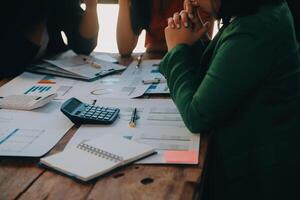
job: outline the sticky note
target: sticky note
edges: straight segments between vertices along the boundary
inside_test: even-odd
[[[186,164],[197,164],[198,162],[198,152],[194,151],[165,151],[164,154],[164,158],[167,163],[171,163]]]

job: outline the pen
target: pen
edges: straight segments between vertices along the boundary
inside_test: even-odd
[[[142,60],[143,54],[140,54],[137,59],[137,63],[136,68],[139,68],[142,62]]]
[[[153,84],[164,83],[167,81],[165,79],[155,78],[154,79],[144,80],[141,81],[145,84]]]
[[[89,64],[94,67],[97,68],[101,68],[101,65],[100,64],[93,61],[92,60],[85,57],[83,57],[83,61],[87,63],[88,64]]]
[[[133,113],[132,111],[131,119],[129,123],[129,126],[132,128],[136,127],[137,112],[137,108],[134,108]]]

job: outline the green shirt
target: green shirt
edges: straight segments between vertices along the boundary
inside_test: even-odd
[[[286,3],[274,6],[264,6],[256,14],[243,17],[237,17],[226,27],[222,28],[214,39],[207,46],[200,41],[192,47],[185,45],[178,45],[165,56],[160,66],[161,73],[166,77],[172,98],[177,106],[187,127],[194,133],[211,134],[211,143],[209,148],[208,167],[209,175],[207,180],[205,193],[209,193],[209,198],[216,199],[225,199],[226,196],[239,199],[257,198],[256,194],[262,196],[269,197],[270,191],[275,191],[271,194],[278,197],[276,192],[282,191],[282,182],[273,181],[272,177],[280,177],[284,180],[291,177],[285,174],[281,176],[279,172],[285,171],[293,175],[300,170],[299,159],[297,144],[300,140],[300,88],[300,57],[291,15]]]

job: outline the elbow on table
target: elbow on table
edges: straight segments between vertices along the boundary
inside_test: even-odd
[[[183,120],[185,125],[189,130],[190,132],[194,133],[198,133],[202,132],[202,128],[200,123],[198,122],[197,117],[194,117],[190,115],[186,115],[188,116],[183,117]]]
[[[204,131],[199,127],[200,126],[195,123],[193,123],[185,122],[186,126],[191,133],[198,134],[199,133]]]
[[[72,48],[73,51],[77,54],[90,55],[94,48]]]
[[[189,108],[189,112],[188,110],[184,116],[183,114],[183,120],[185,124],[189,131],[196,134],[199,133],[206,132],[209,128],[209,123],[207,123],[205,119],[207,119],[205,116],[200,114],[195,111],[191,111]]]
[[[137,44],[138,40],[138,36],[128,37],[129,38],[125,40],[124,35],[121,36],[123,37],[119,36],[117,38],[117,45],[119,53],[122,57],[130,56],[135,48]]]
[[[122,57],[127,57],[131,55],[133,51],[133,48],[124,47],[120,45],[118,45],[118,49],[119,53]]]
[[[96,47],[97,45],[97,39],[91,39],[93,40],[82,42],[78,42],[74,43],[71,45],[70,46],[73,51],[77,54],[90,55]]]

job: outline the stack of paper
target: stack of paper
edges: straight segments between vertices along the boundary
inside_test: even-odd
[[[50,59],[46,59],[42,62],[28,68],[28,71],[36,73],[48,74],[53,75],[71,78],[83,80],[87,81],[91,81],[109,74],[126,69],[124,66],[104,61],[97,58],[93,56],[77,55],[71,51],[69,51],[57,57]]]

